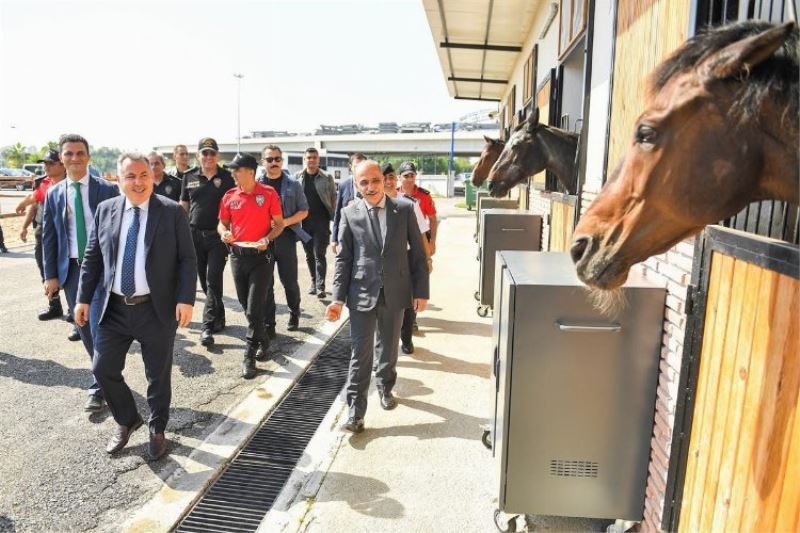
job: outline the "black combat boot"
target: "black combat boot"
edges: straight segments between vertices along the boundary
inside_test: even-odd
[[[255,356],[257,348],[254,344],[248,343],[244,356],[242,367],[242,377],[245,379],[252,379],[256,376],[257,370],[255,362]]]

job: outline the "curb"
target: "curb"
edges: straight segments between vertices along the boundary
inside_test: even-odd
[[[284,357],[281,365],[271,360],[268,370],[274,374],[253,390],[238,404],[231,407],[225,414],[228,418],[220,424],[194,450],[188,457],[170,456],[179,466],[163,483],[162,488],[131,517],[125,521],[120,530],[132,533],[172,530],[206,489],[221,473],[222,469],[241,448],[297,381],[327,342],[344,326],[347,316],[344,310],[341,320],[333,323],[324,320],[293,354]]]

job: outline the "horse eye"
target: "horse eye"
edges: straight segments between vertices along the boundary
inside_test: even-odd
[[[658,136],[658,132],[650,126],[640,125],[636,132],[636,142],[639,144],[644,144],[651,145],[655,143]]]

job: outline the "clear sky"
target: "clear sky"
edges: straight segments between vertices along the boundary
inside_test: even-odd
[[[110,0],[80,1],[0,0],[0,147],[17,142],[38,146],[68,131],[83,134],[92,145],[144,150],[160,144],[195,143],[201,136],[236,139],[236,72],[245,75],[241,83],[241,135],[254,130],[312,131],[321,124],[358,123],[375,126],[379,121],[414,121],[447,122],[474,110],[496,107],[493,103],[455,100],[449,97],[421,0],[303,1],[140,1]]]

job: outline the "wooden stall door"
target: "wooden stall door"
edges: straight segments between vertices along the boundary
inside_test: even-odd
[[[800,531],[800,366],[800,352],[798,320],[800,316],[800,280],[714,250],[711,259],[699,369],[681,505],[679,531]]]
[[[551,201],[550,236],[549,251],[553,251],[564,252],[569,250],[571,244],[575,223],[575,214],[577,197],[565,195],[558,193],[552,193]]]

